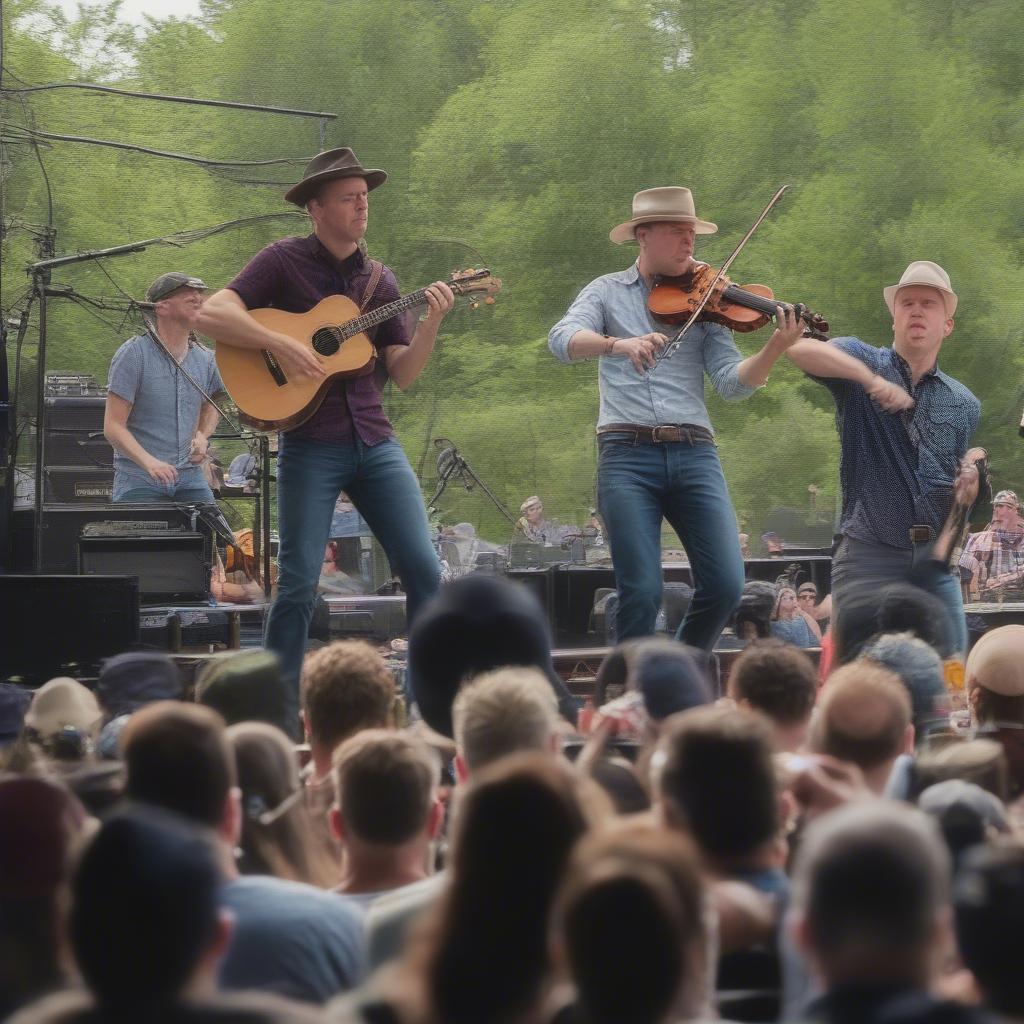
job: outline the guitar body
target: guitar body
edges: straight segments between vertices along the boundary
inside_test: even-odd
[[[249,315],[264,327],[297,340],[318,354],[327,373],[326,380],[290,381],[272,355],[264,350],[221,344],[216,345],[216,360],[227,391],[238,408],[242,422],[259,430],[287,430],[300,425],[315,413],[328,390],[336,379],[359,376],[372,372],[375,350],[368,336],[363,332],[340,340],[336,329],[359,317],[359,309],[353,301],[341,294],[327,297],[306,313],[297,314],[269,308],[250,311]]]

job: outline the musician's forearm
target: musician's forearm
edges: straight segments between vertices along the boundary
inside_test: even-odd
[[[399,389],[406,390],[417,380],[434,349],[440,323],[434,323],[428,318],[419,322],[408,346],[394,346],[388,349],[387,367],[389,375]]]
[[[776,330],[759,352],[741,361],[737,367],[737,376],[739,383],[748,388],[759,388],[765,386],[770,371],[780,357],[786,350],[786,346],[780,336],[780,332]]]
[[[220,343],[248,349],[266,349],[276,352],[285,344],[284,337],[263,326],[249,314],[237,293],[226,288],[210,297],[203,305],[196,323],[196,330]]]
[[[208,438],[213,434],[219,422],[220,416],[219,410],[204,400],[198,421],[197,432]]]
[[[787,350],[785,354],[799,369],[815,377],[850,380],[866,388],[870,386],[874,375],[867,365],[829,344],[824,344],[819,341],[798,341]]]

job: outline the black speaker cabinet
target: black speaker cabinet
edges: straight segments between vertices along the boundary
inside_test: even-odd
[[[137,579],[131,576],[0,575],[0,671],[3,675],[22,674],[43,681],[61,673],[64,666],[73,662],[90,666],[104,658],[126,650],[139,642],[139,595]]]
[[[111,503],[112,497],[114,472],[112,468],[104,468],[82,465],[48,465],[45,471],[46,481],[45,502],[79,504],[84,503],[107,504]]]
[[[211,567],[206,538],[198,532],[184,531],[156,531],[131,535],[83,535],[78,540],[81,575],[130,574],[138,577],[141,602],[148,604],[203,601],[208,597]]]

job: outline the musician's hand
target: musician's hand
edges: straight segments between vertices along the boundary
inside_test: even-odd
[[[623,339],[617,339],[613,347],[615,355],[625,354],[629,359],[638,373],[643,373],[646,369],[655,365],[657,354],[669,340],[664,334],[656,333],[650,333],[645,335]]]
[[[321,380],[326,376],[326,372],[319,358],[315,352],[298,341],[285,335],[281,335],[281,343],[274,353],[287,378],[294,381]]]
[[[776,328],[769,342],[775,342],[781,351],[785,351],[804,337],[805,325],[796,312],[795,308],[791,306],[784,307],[780,305],[776,307]]]
[[[208,453],[208,438],[198,430],[191,441],[189,461],[194,464],[198,464],[204,461]]]
[[[146,471],[154,481],[161,484],[170,485],[176,483],[179,477],[177,469],[170,464],[154,458],[145,467]]]
[[[455,297],[450,287],[445,282],[437,281],[426,288],[425,295],[429,309],[424,319],[430,321],[439,322],[454,307]]]
[[[906,390],[876,374],[872,378],[866,389],[868,395],[884,412],[897,413],[913,407],[915,403],[912,397]]]

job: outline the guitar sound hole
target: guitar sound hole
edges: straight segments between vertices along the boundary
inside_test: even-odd
[[[312,339],[313,348],[319,354],[323,356],[330,356],[336,353],[340,347],[341,339],[335,331],[329,328],[321,328],[314,332]]]

